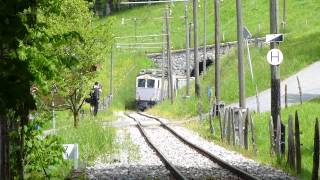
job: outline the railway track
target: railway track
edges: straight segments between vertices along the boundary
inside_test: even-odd
[[[253,180],[260,179],[232,165],[217,157],[208,151],[192,143],[180,135],[175,131],[158,118],[148,115],[141,113],[130,114],[126,113],[126,117],[127,116],[132,119],[137,123],[137,127],[142,135],[146,141],[155,152],[175,179],[188,179],[186,175],[173,163],[169,159],[160,149],[156,144],[154,140],[153,142],[149,136],[151,132],[147,133],[144,127],[139,119],[143,118],[147,118],[157,122],[161,125],[157,127],[162,129],[172,135],[182,143],[193,151],[195,151],[203,156],[208,159],[215,164],[219,165],[221,167],[232,174],[231,178],[228,179],[235,179],[239,178],[249,180]],[[140,118],[136,117],[140,115]],[[219,178],[225,178],[224,176]],[[175,147],[170,147],[173,148]]]

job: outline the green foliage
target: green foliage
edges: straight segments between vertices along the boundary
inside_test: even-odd
[[[115,129],[107,127],[102,127],[100,122],[92,117],[87,117],[82,120],[78,128],[61,128],[58,132],[59,137],[62,139],[63,143],[68,144],[72,144],[77,143],[79,146],[79,157],[81,162],[87,165],[93,162],[99,155],[111,153],[113,150],[115,133]],[[63,121],[67,124],[70,123],[65,120]]]
[[[53,166],[61,165],[63,162],[62,154],[64,150],[61,141],[61,139],[54,135],[48,135],[44,137],[42,131],[38,129],[44,122],[43,118],[49,117],[45,114],[44,114],[31,121],[25,129],[25,156],[26,154],[25,160],[26,172],[32,175],[37,174],[37,173],[41,174],[47,178],[53,177],[52,176],[50,169]]]

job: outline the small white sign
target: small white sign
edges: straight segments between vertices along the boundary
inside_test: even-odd
[[[64,159],[68,159],[73,158],[72,153],[74,149],[74,144],[63,144],[63,145],[65,152],[63,153],[63,157]]]
[[[266,37],[266,43],[275,42],[283,42],[284,36],[283,38],[283,34],[267,34]]]
[[[269,64],[274,65],[279,65],[281,64],[283,60],[283,56],[282,52],[278,49],[272,49],[268,52],[267,56],[267,60]]]
[[[78,144],[63,144],[63,147],[65,151],[63,154],[63,158],[67,160],[72,159],[73,159],[74,164],[73,168],[76,169],[78,169],[78,163],[79,155],[78,148]]]

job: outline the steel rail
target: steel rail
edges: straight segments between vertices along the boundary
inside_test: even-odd
[[[169,161],[156,147],[151,141],[142,127],[141,123],[138,121],[133,117],[126,113],[125,114],[126,116],[132,119],[137,123],[136,127],[137,126],[140,132],[141,133],[145,140],[157,154],[161,160],[165,165],[166,167],[171,173],[174,177],[175,178],[179,180],[186,180],[188,179],[184,176],[182,174],[173,164],[169,162]]]
[[[176,132],[171,128],[161,121],[159,118],[151,116],[150,115],[139,112],[136,112],[139,114],[146,117],[154,119],[161,123],[161,125],[169,131],[179,139],[186,144],[197,151],[201,154],[205,156],[214,162],[218,164],[222,167],[229,170],[230,171],[236,175],[244,179],[249,180],[258,180],[259,178],[248,173],[238,168],[219,158],[208,151],[198,146],[187,140]]]

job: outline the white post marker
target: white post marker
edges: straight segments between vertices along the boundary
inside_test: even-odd
[[[283,56],[282,52],[278,49],[272,49],[268,52],[267,56],[267,60],[269,64],[274,65],[276,66],[281,64],[283,60]]]
[[[78,144],[63,144],[63,145],[65,152],[63,153],[63,157],[65,160],[72,159],[73,159],[74,163],[74,169],[78,169],[78,160],[79,156],[78,149]]]

